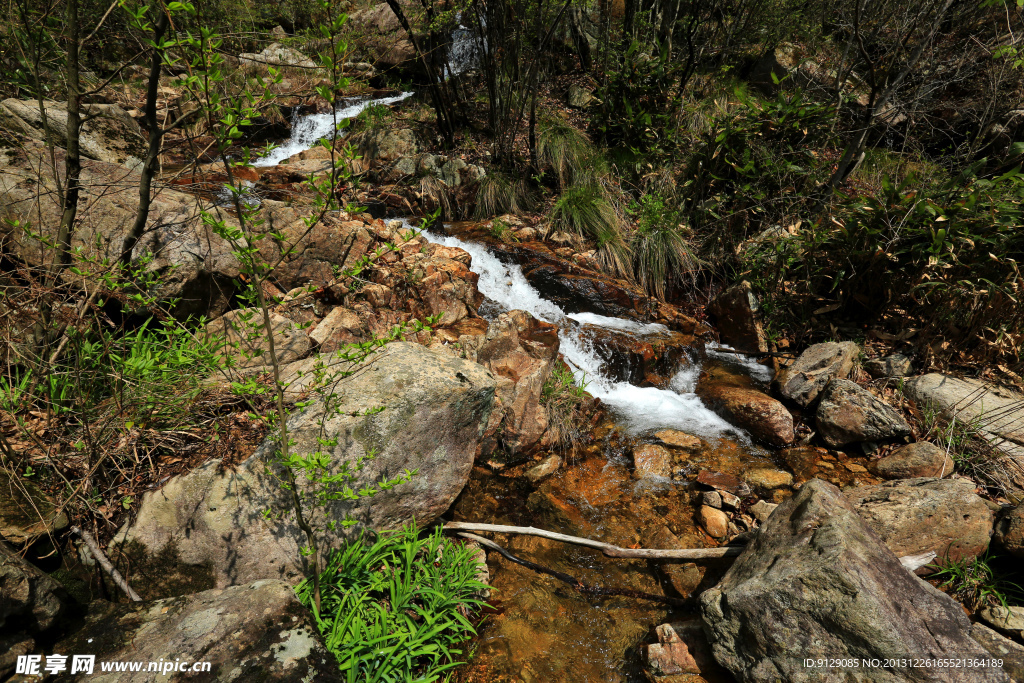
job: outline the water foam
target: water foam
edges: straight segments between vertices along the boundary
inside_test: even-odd
[[[291,136],[267,155],[252,164],[256,167],[273,167],[294,155],[310,149],[322,139],[331,137],[341,122],[359,115],[365,109],[373,105],[390,105],[401,101],[411,96],[413,92],[404,92],[396,96],[373,99],[362,99],[334,111],[322,114],[315,114],[295,117],[292,125]]]
[[[480,244],[465,242],[457,238],[424,232],[424,236],[431,242],[463,249],[472,256],[470,269],[479,275],[478,290],[504,308],[525,310],[536,318],[559,326],[560,351],[573,370],[578,384],[585,385],[587,391],[610,407],[630,432],[638,433],[665,428],[672,428],[711,439],[727,434],[747,440],[745,434],[706,407],[693,392],[700,369],[699,365],[687,366],[673,378],[669,389],[642,387],[612,380],[605,374],[604,363],[580,331],[580,324],[597,325],[608,329],[639,334],[647,334],[667,331],[664,325],[647,324],[588,313],[567,314],[554,303],[545,299],[526,279],[518,265],[503,263]]]

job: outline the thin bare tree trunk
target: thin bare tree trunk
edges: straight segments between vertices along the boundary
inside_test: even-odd
[[[65,164],[65,192],[60,223],[57,238],[57,258],[51,277],[54,283],[59,276],[59,272],[71,264],[71,243],[80,195],[80,185],[81,163],[80,156],[81,106],[80,67],[79,63],[80,43],[80,30],[78,12],[78,0],[67,0],[68,48],[66,78],[68,91],[67,96],[67,132]]]

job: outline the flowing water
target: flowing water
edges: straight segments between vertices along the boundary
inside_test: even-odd
[[[414,94],[410,92],[404,92],[399,95],[375,99],[361,98],[332,112],[318,114],[295,116],[292,125],[290,138],[279,145],[266,156],[252,163],[256,167],[273,167],[294,155],[310,149],[321,140],[332,136],[341,122],[357,116],[368,107],[375,105],[389,105],[402,101]]]

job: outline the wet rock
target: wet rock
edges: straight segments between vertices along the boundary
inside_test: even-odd
[[[699,522],[709,535],[717,539],[722,539],[729,535],[729,516],[721,510],[706,505],[702,505],[698,513]]]
[[[886,482],[881,484],[847,489],[844,494],[858,512],[898,557],[934,551],[939,558],[947,558],[951,561],[976,557],[988,548],[994,515],[987,503],[975,493],[975,483],[965,479],[935,479],[920,478]]]
[[[608,378],[641,386],[667,387],[672,377],[683,367],[692,363],[688,352],[694,345],[693,336],[667,330],[666,328],[638,333],[617,331],[593,325],[582,325],[579,335],[586,340],[603,362],[603,370]]]
[[[780,507],[760,529],[717,586],[701,594],[701,615],[715,658],[739,680],[752,683],[807,679],[804,658],[877,659],[914,657],[935,658],[988,657],[987,652],[968,636],[970,624],[959,604],[904,569],[897,558],[859,516],[837,488],[814,479]],[[1006,675],[998,669],[926,669],[906,667],[857,669],[857,679],[864,681],[1008,681]]]
[[[715,317],[716,325],[722,341],[738,350],[746,353],[767,352],[768,348],[760,318],[760,306],[749,282],[744,281],[725,290],[713,301],[707,311]]]
[[[13,551],[7,544],[0,541],[0,640],[17,636],[17,642],[22,642],[26,636],[46,632],[56,626],[69,600],[69,596],[63,587],[53,579]]]
[[[524,268],[524,274],[529,282],[546,298],[552,301],[568,313],[589,312],[614,317],[650,319],[651,307],[647,295],[640,291],[595,274],[574,273],[556,265],[541,265]]]
[[[1024,606],[989,606],[980,611],[978,616],[989,625],[1001,631],[1017,637],[1024,635]]]
[[[84,119],[80,134],[80,153],[90,159],[126,167],[134,171],[141,171],[147,151],[148,144],[137,122],[120,107],[113,104],[84,104],[82,115]],[[29,137],[40,142],[45,142],[45,130],[37,101],[8,99],[0,103],[0,127]],[[44,101],[46,125],[56,146],[66,147],[68,115],[65,102]]]
[[[748,431],[757,440],[779,448],[793,443],[795,439],[793,417],[781,402],[756,389],[726,384],[698,384],[697,394],[708,406],[731,422]]]
[[[148,254],[156,255],[145,267],[147,272],[161,275],[160,283],[152,292],[159,298],[179,300],[174,310],[176,315],[219,315],[228,309],[239,267],[230,244],[216,235],[201,221],[197,199],[191,195],[164,188],[153,197],[145,234],[134,251],[133,263],[140,266],[139,259]],[[120,256],[122,241],[134,221],[139,201],[138,186],[139,177],[118,165],[86,159],[82,162],[82,192],[78,212],[78,223],[71,242],[72,249],[81,249],[82,257],[97,262],[106,259],[114,263]],[[48,153],[41,144],[25,141],[23,147],[0,150],[0,210],[9,218],[41,230],[46,239],[54,241],[60,221],[61,209]],[[44,265],[52,255],[34,237],[4,221],[0,221],[0,237],[5,238],[5,248],[25,263],[35,267]],[[56,149],[56,166],[64,167],[64,150]]]
[[[321,391],[309,394],[310,405],[294,412],[287,422],[296,455],[327,451],[332,475],[370,454],[349,485],[354,491],[400,475],[407,469],[419,471],[411,480],[357,501],[337,500],[307,513],[311,525],[320,531],[324,547],[338,547],[351,532],[328,524],[350,518],[374,529],[394,529],[414,519],[424,526],[446,510],[465,486],[494,400],[495,378],[479,364],[433,352],[415,343],[394,342],[357,367],[332,358],[312,357],[284,367],[283,375],[292,392],[310,391],[321,364],[328,379],[320,381],[331,395],[329,411]],[[288,511],[291,499],[278,482],[276,441],[269,437],[250,458],[229,469],[216,459],[187,474],[172,478],[163,488],[145,494],[135,523],[121,530],[115,542],[123,555],[167,556],[162,572],[207,571],[216,587],[235,585],[263,578],[300,579],[305,569],[299,549],[307,543],[290,515],[265,519],[264,510]],[[352,371],[349,377],[330,379],[338,370]],[[320,490],[300,480],[303,491]],[[325,447],[320,440],[327,439],[335,445]]]
[[[973,639],[980,644],[988,652],[990,656],[1002,660],[1002,669],[1016,681],[1024,680],[1024,646],[1017,643],[1005,637],[980,623],[974,623],[971,627],[970,634]]]
[[[721,509],[723,504],[721,494],[717,491],[705,491],[702,496],[703,504],[712,508]]]
[[[674,676],[680,674],[695,674],[700,673],[700,669],[685,643],[677,633],[672,624],[660,624],[656,629],[659,643],[648,645],[646,651],[646,661],[650,673],[656,681],[667,676]]]
[[[654,476],[667,478],[671,476],[672,464],[672,456],[668,449],[658,445],[650,444],[643,444],[634,448],[633,453],[635,476],[641,478]]]
[[[531,468],[524,473],[525,477],[532,482],[536,483],[553,474],[562,466],[562,458],[556,455],[551,455],[546,458],[539,464]]]
[[[1024,426],[1024,412],[1018,409],[1024,400],[1024,394],[977,379],[962,379],[935,373],[931,373],[907,380],[904,392],[922,408],[932,406],[948,419],[955,417],[958,423],[976,425],[979,436],[993,448],[996,461],[993,466],[984,468],[990,481],[1017,498],[1024,498]]]
[[[895,354],[882,358],[875,358],[865,361],[863,365],[864,369],[874,378],[889,377],[904,377],[911,374],[912,370],[912,365],[910,359],[901,354]]]
[[[945,450],[929,442],[918,442],[897,448],[893,453],[878,460],[875,464],[875,469],[880,476],[886,479],[906,479],[922,477],[940,478],[952,474],[954,465]]]
[[[68,523],[67,517],[63,512],[59,512],[53,500],[32,480],[22,477],[13,477],[6,469],[0,469],[0,538],[16,544],[27,544],[41,536],[59,531],[67,527]]]
[[[771,503],[761,500],[750,507],[751,514],[762,524],[766,522],[778,506],[777,504]]]
[[[994,540],[1005,550],[1016,557],[1024,559],[1024,504],[1016,507],[1003,511],[995,525],[994,534]]]
[[[868,441],[879,441],[911,435],[911,428],[904,418],[886,403],[852,381],[841,379],[835,379],[829,383],[822,393],[816,416],[818,429],[826,443],[833,447]]]
[[[745,485],[739,478],[731,474],[706,470],[702,470],[698,473],[696,481],[701,484],[708,486],[720,491],[726,491],[731,493],[735,493],[741,491]]]
[[[811,446],[800,446],[781,450],[778,455],[781,459],[793,472],[796,483],[801,483],[815,478],[819,478],[840,487],[874,484],[880,481],[846,453],[842,452],[831,453],[823,448]]]
[[[793,475],[786,471],[764,468],[758,468],[746,472],[743,476],[744,479],[753,489],[764,492],[769,492],[775,489],[786,487],[791,487],[793,484]]]
[[[212,680],[252,680],[295,683],[338,681],[338,663],[325,647],[310,612],[299,603],[290,584],[276,580],[263,580],[249,584],[148,603],[113,604],[100,601],[93,603],[81,629],[55,647],[55,652],[94,653],[98,661],[155,661],[171,657],[190,662],[207,662],[211,664],[210,676]],[[147,683],[168,680],[166,673],[101,673],[98,666],[91,679],[108,683],[124,681]],[[190,674],[177,674],[169,680],[185,679]]]
[[[235,367],[244,368],[271,365],[270,344],[265,332],[264,319],[258,308],[232,310],[207,325],[202,333],[210,340],[217,339],[222,340],[218,350],[233,361]],[[305,330],[298,328],[292,321],[277,313],[269,313],[277,363],[286,364],[299,360],[306,356],[312,347],[311,339]]]
[[[242,53],[237,56],[241,65],[249,65],[264,69],[268,66],[287,67],[298,67],[306,69],[314,69],[317,65],[303,53],[293,48],[286,47],[278,43],[273,43],[259,53]]]
[[[805,407],[813,403],[831,380],[847,378],[852,370],[860,349],[854,342],[827,342],[809,346],[790,366],[780,369],[772,383],[773,390],[783,397]]]
[[[699,451],[702,447],[703,443],[699,438],[678,430],[670,429],[664,429],[655,433],[654,437],[659,440],[662,444],[672,448],[676,448],[688,451]]]

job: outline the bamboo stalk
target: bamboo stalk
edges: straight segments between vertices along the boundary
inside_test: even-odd
[[[629,549],[597,541],[539,529],[532,527],[528,527],[460,522],[448,522],[444,528],[456,531],[474,531],[530,535],[601,550],[606,556],[619,558],[692,560],[713,559],[738,556],[743,551],[743,547],[698,548],[674,549]]]

